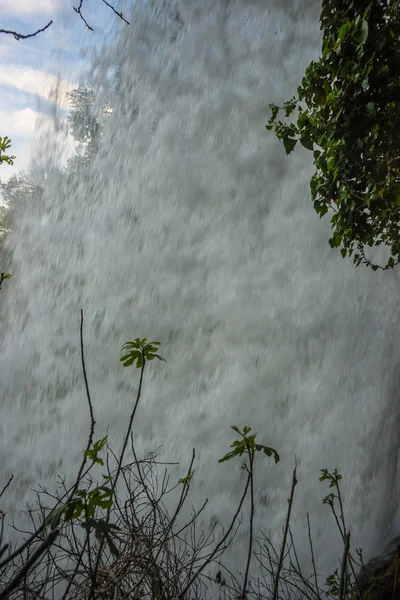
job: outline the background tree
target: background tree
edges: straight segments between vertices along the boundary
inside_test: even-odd
[[[361,262],[375,269],[392,269],[400,260],[400,140],[397,132],[400,131],[400,4],[399,0],[375,0],[368,2],[361,0],[323,0],[320,20],[323,33],[322,57],[310,63],[295,96],[280,107],[271,104],[272,114],[266,129],[273,129],[277,137],[282,140],[287,154],[292,152],[298,141],[313,153],[316,170],[310,185],[314,208],[321,217],[330,211],[334,213],[331,218],[333,233],[329,241],[332,248],[341,247],[342,256],[352,256],[357,267]],[[391,255],[384,267],[373,263],[365,255],[365,246],[378,246],[382,244],[388,246]],[[277,121],[278,112],[283,109],[287,122]],[[297,108],[297,122],[290,118]]]

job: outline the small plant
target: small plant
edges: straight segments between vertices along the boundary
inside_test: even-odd
[[[217,462],[221,463],[230,460],[237,456],[241,456],[245,453],[249,457],[250,465],[252,465],[254,461],[255,452],[260,451],[264,452],[269,457],[273,456],[276,464],[280,459],[279,454],[273,448],[259,444],[256,444],[255,439],[257,434],[248,435],[252,429],[245,425],[242,432],[237,426],[231,426],[231,428],[241,436],[241,439],[234,441],[231,445],[232,450]],[[244,463],[241,468],[248,472],[250,468],[248,464]]]
[[[329,481],[329,487],[335,490],[326,495],[322,502],[330,507],[341,535],[344,545],[344,551],[342,561],[342,566],[340,576],[337,568],[332,574],[326,578],[325,585],[327,588],[327,595],[334,598],[353,600],[361,595],[354,566],[364,567],[361,547],[355,551],[360,560],[360,564],[355,561],[350,552],[350,533],[347,529],[345,523],[343,503],[339,483],[343,478],[336,468],[331,474],[326,467],[321,470],[320,482]],[[347,563],[350,565],[351,573],[347,571]],[[337,500],[339,504],[339,513],[335,504]]]
[[[157,346],[160,345],[160,342],[147,342],[146,338],[141,339],[137,338],[133,341],[131,341],[124,344],[121,351],[129,350],[128,354],[125,355],[119,359],[123,364],[124,367],[132,366],[136,361],[136,367],[140,369],[144,366],[144,362],[153,360],[156,358],[161,361],[167,362],[164,358],[157,354],[158,350]]]
[[[0,136],[0,166],[3,162],[9,165],[13,165],[13,162],[16,157],[14,156],[4,154],[11,146],[11,141],[7,136],[3,137]]]
[[[242,431],[236,426],[230,426],[234,431],[240,435],[240,439],[234,441],[231,445],[232,450],[217,462],[222,463],[237,457],[242,457],[244,453],[248,457],[248,462],[244,462],[241,467],[248,475],[244,493],[243,500],[247,494],[248,489],[250,486],[250,507],[249,530],[249,544],[246,567],[241,596],[242,600],[246,599],[247,593],[247,587],[252,554],[254,533],[253,531],[255,507],[254,494],[254,461],[256,452],[263,452],[269,457],[273,456],[275,463],[279,462],[279,454],[273,448],[255,443],[257,433],[249,435],[252,430],[250,426],[244,426]]]
[[[115,535],[119,528],[115,524],[109,523],[104,519],[104,515],[97,515],[98,509],[105,510],[109,510],[112,508],[114,499],[116,494],[115,489],[104,484],[88,489],[77,489],[74,496],[59,508],[51,512],[44,523],[53,531],[60,526],[62,520],[66,523],[73,521],[77,521],[84,530],[89,533],[93,530],[98,541],[105,540],[113,556],[119,556],[118,550],[112,538],[111,534]],[[94,463],[104,466],[104,460],[98,457],[98,454],[107,443],[107,436],[102,439],[94,443],[92,448],[84,452],[84,457],[88,457]],[[105,483],[109,483],[113,479],[108,475],[102,475]]]

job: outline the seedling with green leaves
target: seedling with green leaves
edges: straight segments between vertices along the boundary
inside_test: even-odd
[[[241,439],[234,441],[231,445],[232,451],[229,452],[217,462],[221,463],[230,460],[237,456],[241,456],[244,454],[248,454],[251,464],[254,460],[255,451],[262,451],[269,457],[273,456],[275,463],[279,462],[280,458],[276,450],[270,447],[256,443],[255,440],[257,434],[248,435],[252,429],[245,425],[242,431],[236,426],[231,426],[232,429],[241,436]],[[248,465],[245,463],[240,467],[247,471],[249,469]]]
[[[13,162],[16,157],[14,156],[4,154],[11,146],[11,141],[7,136],[3,137],[0,136],[0,166],[3,162],[5,163],[11,165],[9,166],[13,165]]]
[[[140,369],[144,364],[145,361],[150,361],[156,358],[161,361],[168,362],[156,352],[160,349],[156,348],[161,344],[157,341],[148,343],[146,338],[141,339],[139,338],[134,339],[136,340],[125,343],[120,351],[129,350],[127,354],[120,358],[120,360],[125,368],[132,365],[136,362],[136,367]]]
[[[358,582],[354,567],[355,563],[359,567],[363,566],[362,550],[359,548],[355,550],[361,563],[357,563],[352,556],[348,548],[347,553],[348,563],[352,572],[350,574],[347,569],[342,573],[343,581],[339,575],[338,568],[331,575],[326,578],[325,585],[328,590],[326,595],[342,599],[355,600],[360,594],[358,588]],[[321,470],[321,475],[318,481],[329,481],[329,487],[335,490],[329,493],[323,498],[322,503],[330,506],[333,515],[339,530],[344,544],[346,544],[346,537],[350,535],[346,527],[344,515],[343,501],[339,483],[342,479],[342,475],[338,471],[336,467],[332,473],[325,468]],[[339,515],[338,513],[335,504],[337,500],[339,504]],[[340,593],[342,583],[342,598],[340,598]]]
[[[50,513],[46,520],[46,525],[53,531],[60,526],[61,522],[68,523],[72,521],[77,520],[82,528],[89,532],[93,530],[97,540],[104,539],[107,543],[111,552],[114,556],[118,556],[118,551],[111,537],[111,533],[115,534],[119,529],[116,525],[109,523],[103,518],[97,514],[98,509],[109,510],[112,508],[114,499],[116,495],[115,489],[105,484],[113,480],[109,475],[102,475],[106,483],[97,486],[92,489],[77,489],[74,496],[70,499],[62,506]],[[98,456],[99,452],[107,445],[107,436],[93,444],[93,447],[83,453],[84,457],[88,457],[94,464],[104,465],[104,460]]]

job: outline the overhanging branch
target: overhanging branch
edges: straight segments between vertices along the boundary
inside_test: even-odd
[[[0,29],[0,33],[8,34],[13,35],[16,40],[18,41],[21,39],[27,39],[33,37],[49,28],[52,25],[53,21],[51,20],[46,26],[41,29],[38,30],[33,33],[24,35],[15,31]]]

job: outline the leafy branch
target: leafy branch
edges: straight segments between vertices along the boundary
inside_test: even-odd
[[[11,141],[6,135],[4,138],[0,136],[0,166],[3,162],[10,165],[13,165],[13,160],[17,157],[9,155],[2,154],[11,147]]]
[[[400,54],[400,24],[398,19],[399,1],[338,3],[334,0],[323,0],[320,20],[323,37],[321,57],[308,66],[297,90],[297,94],[280,106],[270,103],[271,115],[266,128],[273,131],[284,146],[286,154],[290,154],[299,142],[303,147],[312,152],[316,170],[310,182],[311,195],[315,210],[321,218],[329,212],[333,231],[328,243],[333,248],[340,248],[342,257],[351,256],[356,267],[362,263],[376,271],[392,269],[400,260],[400,144],[397,132],[400,128],[398,61]],[[383,245],[390,249],[390,256],[384,265],[376,264],[365,256],[365,248]],[[279,120],[278,115],[284,113],[284,120]]]

